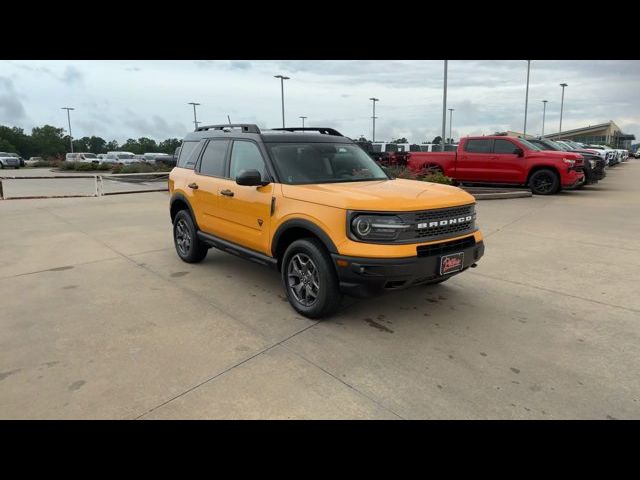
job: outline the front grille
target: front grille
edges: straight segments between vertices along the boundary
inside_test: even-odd
[[[460,251],[474,246],[476,242],[474,236],[470,236],[465,238],[457,240],[428,245],[423,245],[416,248],[418,257],[422,257],[438,255],[444,255],[449,253],[460,252]]]
[[[398,239],[399,242],[418,241],[426,239],[436,239],[462,235],[473,232],[475,228],[475,204],[472,204],[463,206],[414,212],[399,215],[405,222],[411,224],[412,228],[402,232]],[[455,220],[455,223],[440,225],[429,226],[429,224],[434,222],[441,223],[449,220]],[[471,220],[467,221],[458,222],[459,219],[468,217],[471,216]],[[427,224],[421,228],[417,228],[421,224]]]

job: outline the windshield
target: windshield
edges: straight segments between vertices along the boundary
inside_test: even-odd
[[[357,145],[334,143],[279,143],[277,144],[267,144],[273,162],[282,182],[288,184],[332,183],[377,180],[385,180],[389,178],[378,164]]]
[[[537,146],[532,143],[531,143],[524,139],[520,138],[518,138],[518,140],[522,145],[531,150],[541,150],[543,149]]]
[[[134,155],[128,154],[119,154],[116,156],[120,159],[133,159],[134,157]]]
[[[91,153],[85,153],[83,154],[85,158],[97,158],[97,156],[95,154]]]

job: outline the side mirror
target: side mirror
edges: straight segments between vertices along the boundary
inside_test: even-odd
[[[524,153],[523,149],[519,148],[516,148],[514,152],[518,157],[524,157]]]
[[[236,178],[236,184],[244,186],[263,186],[268,184],[270,182],[263,182],[261,176],[260,172],[254,169],[242,170]]]

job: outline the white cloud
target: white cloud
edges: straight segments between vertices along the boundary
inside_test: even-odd
[[[0,85],[0,122],[29,129],[46,123],[65,127],[66,115],[59,107],[75,106],[72,116],[75,136],[96,135],[120,140],[145,135],[159,140],[171,136],[180,137],[193,128],[193,111],[188,102],[199,101],[198,119],[204,123],[226,123],[228,114],[233,122],[254,122],[264,127],[281,126],[280,82],[272,75],[283,74],[292,78],[284,82],[287,125],[299,125],[301,115],[307,116],[306,125],[331,126],[352,137],[371,134],[371,95],[379,98],[376,108],[376,137],[383,140],[405,135],[412,141],[430,140],[441,133],[443,61],[267,61],[261,60],[221,61],[2,61],[0,65],[5,79],[11,79],[10,87]],[[545,132],[557,131],[561,90],[559,83],[566,82],[563,130],[614,120],[627,132],[640,137],[640,61],[538,61],[532,63],[529,100],[528,133],[538,133],[541,128],[543,98],[548,100]],[[454,108],[453,125],[454,136],[492,132],[504,129],[523,131],[526,61],[453,61],[449,62],[448,107]]]

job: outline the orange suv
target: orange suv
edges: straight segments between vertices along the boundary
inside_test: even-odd
[[[391,177],[358,145],[332,128],[286,128],[261,131],[255,124],[202,126],[187,135],[181,146],[177,163],[169,176],[170,211],[177,254],[184,262],[202,262],[211,246],[280,270],[287,297],[295,310],[309,318],[326,317],[338,307],[342,294],[364,297],[421,284],[440,283],[476,264],[484,252],[483,238],[475,223],[475,199],[457,187]]]

